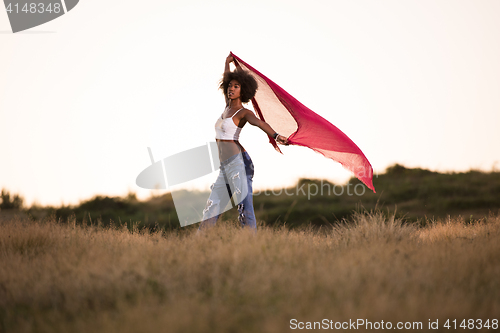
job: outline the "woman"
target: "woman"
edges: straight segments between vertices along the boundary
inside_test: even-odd
[[[221,163],[220,170],[217,180],[211,187],[211,193],[204,211],[200,229],[214,225],[233,195],[238,209],[238,219],[243,227],[247,226],[256,230],[256,221],[253,207],[252,188],[252,182],[254,171],[254,167],[250,156],[238,141],[240,131],[247,122],[262,129],[265,133],[271,136],[280,144],[287,144],[288,139],[274,131],[269,124],[257,118],[252,111],[243,107],[242,103],[248,103],[255,95],[257,88],[257,82],[250,74],[242,70],[230,71],[229,65],[235,59],[230,55],[226,58],[224,75],[219,88],[223,90],[226,100],[226,107],[223,113],[215,125],[219,156]]]

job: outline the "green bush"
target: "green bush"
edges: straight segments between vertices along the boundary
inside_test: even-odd
[[[3,189],[2,190],[0,196],[0,210],[8,210],[15,209],[17,210],[22,208],[23,202],[23,198],[21,197],[17,194],[11,196],[11,195],[7,190]]]

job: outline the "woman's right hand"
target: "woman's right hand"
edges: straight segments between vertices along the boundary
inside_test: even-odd
[[[231,54],[231,53],[227,56],[225,64],[224,73],[229,72],[230,72],[230,63],[234,61],[234,59],[232,55]]]

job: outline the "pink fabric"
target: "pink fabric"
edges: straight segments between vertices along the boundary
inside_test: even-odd
[[[258,82],[258,90],[251,102],[260,119],[270,124],[272,128],[282,135],[288,137],[289,144],[307,147],[339,163],[345,168],[350,171],[369,188],[375,192],[372,181],[373,175],[373,168],[363,153],[354,142],[335,126],[305,106],[275,83],[232,53],[236,66],[251,73]],[[281,152],[274,139],[269,136],[269,141],[277,151]]]

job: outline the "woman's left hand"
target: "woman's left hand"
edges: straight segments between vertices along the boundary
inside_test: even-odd
[[[281,135],[278,135],[277,139],[275,140],[279,143],[284,145],[288,145],[288,138],[285,137]]]

